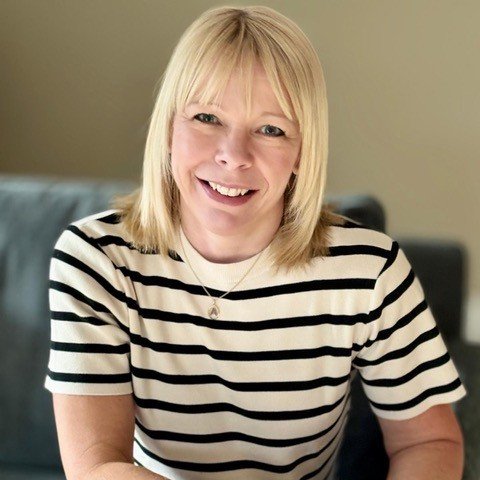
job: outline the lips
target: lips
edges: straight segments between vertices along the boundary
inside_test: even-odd
[[[202,188],[206,194],[209,198],[215,201],[226,205],[235,206],[239,206],[244,204],[250,201],[252,197],[256,194],[257,190],[251,190],[244,195],[240,195],[235,197],[231,197],[223,195],[212,188],[207,181],[203,180],[197,178]]]

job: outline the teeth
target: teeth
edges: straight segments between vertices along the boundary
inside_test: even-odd
[[[229,189],[221,186],[213,182],[208,181],[209,185],[215,190],[222,194],[227,196],[234,197],[241,195],[244,195],[250,190],[246,189],[235,189],[231,188]]]

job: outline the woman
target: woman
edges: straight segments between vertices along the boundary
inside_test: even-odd
[[[321,65],[309,41],[293,22],[267,7],[223,8],[208,10],[189,27],[176,48],[164,76],[151,121],[146,147],[142,188],[117,202],[114,209],[73,222],[58,240],[51,264],[52,347],[46,386],[52,393],[63,463],[68,479],[289,479],[328,478],[332,468],[349,409],[349,387],[354,372],[359,371],[373,409],[379,418],[390,459],[390,478],[460,478],[462,467],[462,436],[449,404],[466,394],[423,297],[423,289],[395,240],[322,208],[327,164],[327,100]]]

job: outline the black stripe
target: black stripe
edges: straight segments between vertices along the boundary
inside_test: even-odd
[[[153,399],[144,399],[137,397],[134,393],[134,398],[137,406],[141,408],[162,410],[172,412],[186,414],[197,414],[227,412],[232,412],[244,417],[265,421],[286,421],[310,418],[322,415],[335,409],[344,400],[345,395],[333,403],[324,405],[310,409],[300,410],[276,411],[253,411],[244,409],[226,402],[221,402],[206,404],[179,404]]]
[[[396,378],[391,378],[377,379],[371,380],[365,379],[362,375],[362,382],[368,385],[380,387],[392,387],[401,385],[409,381],[423,372],[440,366],[448,362],[450,359],[448,352],[443,355],[439,357],[429,361],[424,362],[406,374],[400,377]]]
[[[130,250],[135,251],[143,255],[157,255],[159,251],[155,250],[143,251],[135,247],[132,243],[127,241],[121,237],[116,235],[108,235],[104,235],[93,239],[100,247],[114,245],[126,248]],[[174,250],[169,249],[168,252],[169,257],[173,260],[184,262]],[[127,268],[123,267],[124,271],[129,272]]]
[[[85,295],[76,289],[64,283],[53,280],[49,280],[49,287],[50,289],[70,295],[81,302],[87,305],[93,309],[98,312],[107,313],[113,316],[113,314],[105,305],[90,298]]]
[[[461,382],[459,378],[458,378],[452,382],[448,384],[436,387],[431,388],[426,390],[417,396],[410,400],[405,402],[392,404],[378,403],[371,400],[370,399],[370,403],[376,408],[381,410],[390,411],[399,411],[408,409],[413,407],[421,403],[426,399],[435,395],[451,392],[455,390],[461,386]]]
[[[256,321],[247,321],[221,320],[212,321],[211,319],[185,313],[180,314],[153,309],[149,309],[139,308],[139,314],[143,319],[159,320],[166,322],[190,324],[215,330],[236,331],[258,331],[270,329],[296,328],[306,326],[335,325],[354,325],[357,323],[368,323],[369,319],[368,314],[364,313],[353,315],[344,315],[322,314],[318,315],[271,319]]]
[[[415,274],[411,268],[406,278],[401,282],[399,286],[385,296],[380,306],[370,312],[370,317],[372,321],[377,319],[381,317],[382,313],[385,308],[399,299],[408,289],[412,284],[415,278]]]
[[[418,305],[414,307],[411,311],[402,317],[390,327],[384,329],[380,331],[375,339],[367,340],[363,345],[353,344],[351,349],[354,351],[360,351],[361,349],[369,347],[376,342],[387,339],[396,331],[406,326],[414,320],[417,316],[428,308],[428,303],[423,299]]]
[[[103,344],[88,343],[90,344],[78,343],[70,343],[51,341],[51,350],[60,351],[86,353],[116,354],[126,354],[130,352],[130,344],[113,345]]]
[[[423,299],[419,304],[414,307],[411,311],[402,317],[392,326],[384,329],[380,331],[375,339],[367,341],[364,345],[367,347],[378,341],[386,340],[396,331],[406,326],[412,322],[417,316],[428,308],[427,302]]]
[[[97,242],[95,238],[89,236],[79,228],[72,224],[65,229],[71,232],[76,236],[82,239],[82,240],[90,245],[99,251],[108,258],[104,251],[102,249]]]
[[[351,349],[342,347],[324,346],[308,349],[297,349],[266,351],[236,351],[214,350],[210,349],[204,345],[191,345],[173,344],[161,342],[156,342],[137,334],[131,333],[131,343],[157,352],[166,353],[192,355],[206,355],[216,360],[233,361],[242,361],[246,362],[255,361],[268,361],[298,359],[303,359],[320,358],[328,356],[339,357],[351,357]]]
[[[105,246],[114,245],[118,246],[125,247],[131,250],[136,250],[132,245],[130,242],[126,242],[122,237],[114,235],[104,235],[100,237],[98,237],[95,239],[99,246]]]
[[[117,374],[86,374],[68,373],[54,372],[48,369],[48,375],[52,380],[65,382],[76,383],[106,384],[125,383],[131,382],[131,373]]]
[[[192,471],[205,472],[224,472],[245,469],[254,469],[272,472],[278,474],[290,472],[303,463],[318,457],[334,443],[338,436],[338,433],[325,445],[318,451],[304,456],[286,465],[274,465],[252,460],[242,460],[223,462],[212,462],[206,463],[181,461],[169,459],[156,455],[140,443],[138,439],[134,437],[134,440],[145,454],[160,463],[173,468]],[[341,431],[344,422],[338,430]]]
[[[330,257],[344,256],[355,255],[370,255],[375,257],[388,258],[390,251],[383,248],[371,245],[362,245],[359,244],[355,245],[351,245],[333,246],[329,247]]]
[[[100,218],[97,218],[97,220],[103,223],[112,224],[116,224],[120,223],[121,219],[119,213],[120,212],[115,212]]]
[[[363,349],[364,347],[364,345],[355,343],[352,343],[352,350],[353,352],[357,352]]]
[[[325,429],[315,434],[303,437],[283,439],[262,438],[238,432],[227,432],[208,434],[195,434],[183,433],[161,430],[153,430],[146,428],[137,418],[135,421],[136,425],[150,438],[156,440],[162,440],[198,444],[216,443],[232,441],[241,441],[256,445],[279,448],[294,446],[320,439],[332,430],[349,412],[348,405],[349,407],[350,393],[347,397],[339,414],[333,423]]]
[[[313,477],[319,474],[332,459],[332,458],[335,454],[338,448],[338,444],[334,450],[322,464],[317,468],[313,471],[307,474],[300,478],[300,480],[308,480]],[[333,467],[334,467],[334,463],[327,471],[324,477],[327,480],[329,476]]]
[[[397,350],[393,350],[379,358],[374,360],[367,360],[357,357],[353,360],[353,364],[357,367],[364,367],[373,365],[377,365],[387,361],[396,359],[404,357],[410,353],[419,345],[432,339],[437,337],[439,334],[438,328],[435,325],[433,328],[421,334],[417,337],[409,344]]]
[[[390,266],[394,263],[397,258],[399,251],[399,244],[394,240],[393,240],[390,252],[384,265],[378,276],[382,275],[383,272],[390,268]]]
[[[132,365],[131,368],[132,375],[137,378],[155,380],[174,385],[197,385],[220,384],[234,391],[251,392],[281,391],[285,392],[290,391],[295,391],[310,390],[326,386],[336,386],[341,385],[349,380],[349,374],[339,377],[321,377],[317,379],[306,381],[261,382],[234,382],[223,379],[219,376],[210,374],[200,375],[174,375],[162,373],[156,370],[139,368]]]
[[[108,246],[113,245],[123,247],[136,252],[143,255],[157,255],[158,251],[154,250],[150,251],[142,251],[135,247],[132,243],[125,241],[122,237],[114,235],[105,235],[94,240],[101,246]],[[173,250],[169,248],[168,255],[171,259],[176,261],[183,262],[179,255]],[[131,276],[132,271],[125,267],[115,267],[120,269],[125,276]]]
[[[61,321],[78,322],[82,322],[97,326],[107,326],[111,324],[101,319],[96,317],[90,316],[83,317],[71,312],[61,311],[50,311],[52,320]]]
[[[347,278],[343,279],[335,279],[315,280],[251,289],[240,291],[234,291],[229,294],[229,300],[241,300],[265,298],[274,296],[308,292],[314,292],[330,290],[372,290],[375,283],[375,279],[363,278]],[[121,271],[124,276],[128,277],[133,281],[139,283],[143,286],[156,286],[189,293],[200,296],[208,296],[200,285],[188,284],[176,279],[171,279],[160,276],[147,276],[135,271],[131,271],[124,267],[116,267]],[[208,287],[207,289],[212,296],[219,297],[228,292]]]

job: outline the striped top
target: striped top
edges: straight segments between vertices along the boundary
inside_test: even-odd
[[[349,220],[345,225],[330,227],[330,256],[316,259],[306,268],[275,274],[264,254],[239,286],[218,302],[220,317],[214,321],[206,314],[211,301],[182,257],[179,237],[169,256],[142,253],[132,247],[114,209],[74,221],[58,238],[50,265],[51,350],[45,386],[50,392],[90,395],[132,394],[135,401],[135,435],[133,448],[135,463],[172,480],[209,480],[326,479],[330,473],[350,407],[350,381],[358,371],[375,415],[390,419],[408,419],[436,404],[454,402],[466,394],[440,335],[421,286],[401,248],[390,236]],[[201,281],[215,298],[224,294],[241,278],[258,256],[231,264],[213,264],[199,254],[180,230],[187,257]]]

